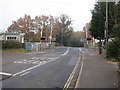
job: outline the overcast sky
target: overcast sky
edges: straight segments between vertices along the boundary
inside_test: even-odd
[[[2,31],[6,30],[8,26],[12,24],[12,21],[19,19],[20,17],[24,17],[25,14],[29,15],[33,18],[38,15],[53,15],[55,17],[60,16],[60,14],[65,14],[69,16],[73,21],[72,23],[75,31],[81,31],[86,23],[90,23],[89,22],[91,19],[91,14],[90,10],[92,10],[94,8],[95,0],[0,0],[0,31]]]

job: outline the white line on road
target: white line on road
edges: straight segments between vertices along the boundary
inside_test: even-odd
[[[65,85],[64,86],[63,90],[67,90],[68,89],[71,82],[75,74],[79,64],[80,60],[80,54],[77,62],[74,68],[67,81]]]
[[[83,65],[84,55],[82,55],[82,58],[80,71],[77,82],[76,83],[75,88],[78,88],[79,83],[83,69]],[[80,47],[79,50],[81,51]]]
[[[39,63],[39,64],[29,68],[21,71],[12,75],[12,76],[16,76],[23,73],[31,70],[40,66],[41,65],[48,63],[46,62],[51,62],[49,61],[44,61],[43,63]],[[60,58],[60,56],[64,56],[68,54],[70,48],[68,47],[67,51],[63,54],[55,58],[54,58],[50,61],[54,61],[59,58]]]
[[[27,71],[29,72],[26,72],[20,75],[21,76],[23,76],[31,72],[32,71]]]
[[[29,68],[21,71],[15,74],[12,75],[15,76],[23,73],[33,69],[41,65],[45,64],[46,63],[43,63],[39,64],[35,66]]]
[[[44,61],[46,62],[39,63],[39,64],[29,68],[21,71],[17,73],[13,74],[13,76],[16,76],[23,73],[33,69],[39,67],[39,66],[47,63],[47,62],[51,62],[49,61]],[[57,57],[52,60],[50,61],[53,61],[59,58],[60,57]]]
[[[36,61],[31,64],[34,64],[39,63],[39,61]]]
[[[68,54],[70,47],[68,47],[66,52],[60,56],[64,56]]]
[[[2,72],[0,72],[0,76],[1,75],[11,76],[13,74]]]

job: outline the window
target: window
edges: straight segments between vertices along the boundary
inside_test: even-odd
[[[16,40],[16,37],[7,37],[7,40]]]

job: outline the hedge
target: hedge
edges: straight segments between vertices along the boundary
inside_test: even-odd
[[[119,57],[120,53],[120,38],[114,38],[116,39],[112,40],[113,41],[109,43],[107,47],[107,54],[109,58],[114,58],[118,59],[120,56]]]
[[[22,46],[22,44],[16,40],[8,40],[6,41],[2,41],[2,49],[8,49],[17,48],[21,48]]]

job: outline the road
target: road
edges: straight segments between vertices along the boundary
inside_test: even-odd
[[[83,49],[75,48],[65,47],[61,47],[52,50],[45,54],[40,54],[36,52],[37,53],[25,53],[19,54],[7,53],[3,53],[2,57],[3,55],[2,61],[3,59],[2,66],[2,73],[5,73],[7,77],[8,76],[10,75],[10,77],[9,78],[5,78],[2,82],[2,87],[5,88],[61,88],[70,83],[67,83],[68,79],[70,80],[74,74],[76,65],[80,59],[80,50],[82,50]],[[71,74],[72,72],[72,76]]]

